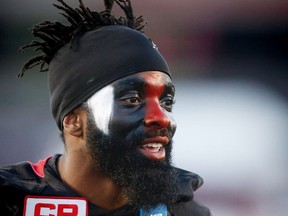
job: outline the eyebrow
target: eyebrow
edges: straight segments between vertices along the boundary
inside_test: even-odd
[[[163,93],[160,95],[164,96],[168,94],[172,95],[174,98],[175,92],[175,86],[171,83],[165,83],[165,87]]]
[[[171,89],[174,93],[175,91],[175,87],[172,82],[168,83],[165,83],[165,89]]]
[[[130,78],[123,80],[117,82],[113,84],[115,95],[116,96],[120,94],[124,93],[130,90],[135,90],[135,89],[139,91],[144,89],[145,84],[145,80],[143,78],[133,77],[135,78]]]
[[[145,82],[146,81],[142,78],[134,77],[135,78],[130,78],[123,80],[121,80],[115,83],[114,86],[116,88],[126,87],[129,86],[133,87],[141,85],[142,86],[144,86]]]
[[[145,85],[146,83],[144,78],[138,77],[132,77],[134,78],[130,78],[123,80],[121,80],[115,83],[114,83],[113,87],[114,85],[115,96],[130,90],[139,90],[137,91],[143,90],[145,89]],[[172,82],[165,82],[164,85],[164,90],[162,94],[165,94],[170,93],[175,94],[175,87]]]

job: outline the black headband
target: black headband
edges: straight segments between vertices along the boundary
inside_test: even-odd
[[[86,33],[78,39],[75,39],[72,45],[67,44],[57,52],[50,64],[49,77],[49,84],[51,99],[51,105],[52,113],[60,130],[62,130],[62,122],[65,116],[74,109],[78,107],[97,91],[114,81],[125,76],[140,72],[149,71],[162,71],[170,76],[170,72],[167,63],[157,49],[154,43],[146,36],[142,33],[124,26],[117,26],[113,25],[100,28]]]

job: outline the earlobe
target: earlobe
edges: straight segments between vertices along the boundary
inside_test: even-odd
[[[83,121],[81,117],[80,113],[75,110],[76,111],[73,111],[66,116],[64,117],[63,124],[63,131],[71,135],[79,137],[83,135]]]

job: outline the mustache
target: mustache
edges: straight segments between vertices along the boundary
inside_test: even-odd
[[[147,131],[144,136],[146,138],[161,137],[168,137],[169,140],[171,140],[173,136],[171,132],[166,128],[162,128],[164,129],[156,130]]]
[[[116,148],[123,149],[124,146],[126,146],[126,149],[129,150],[134,149],[144,142],[143,141],[143,140],[151,138],[160,137],[167,137],[171,143],[172,141],[173,133],[168,129],[167,128],[163,128],[163,129],[156,130],[142,131],[140,132],[136,135],[132,137],[127,137],[122,140],[120,139],[116,139],[118,140],[112,143],[116,143],[118,144],[114,146]],[[117,143],[122,143],[122,145],[120,145]]]

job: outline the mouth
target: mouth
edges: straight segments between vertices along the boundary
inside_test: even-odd
[[[146,157],[151,160],[164,160],[165,158],[166,153],[165,150],[165,146],[169,141],[170,140],[166,137],[159,137],[157,138],[151,138],[144,141],[144,145],[143,143],[139,148],[140,152]]]
[[[160,151],[161,149],[162,147],[163,149],[163,144],[159,143],[151,143],[143,145],[140,147],[143,148],[150,150],[151,152],[155,152],[155,153]]]

